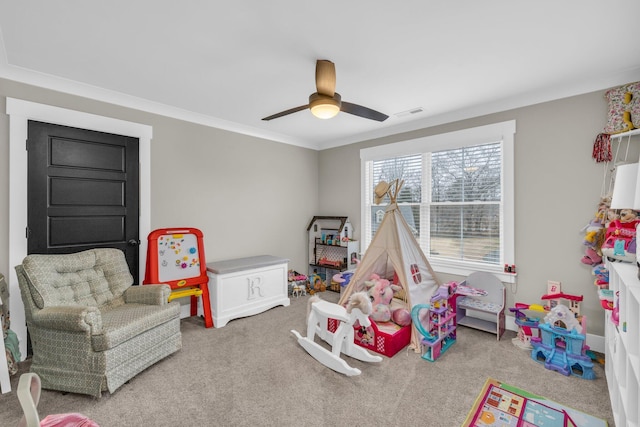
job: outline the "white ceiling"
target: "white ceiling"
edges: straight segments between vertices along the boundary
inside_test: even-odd
[[[132,0],[0,0],[0,77],[67,92],[299,146],[322,149],[442,123],[602,89],[640,79],[640,1],[636,0],[483,0],[436,1],[432,0],[327,0],[321,1],[285,0],[184,1]],[[382,123],[342,113],[330,120],[315,119],[307,110],[265,123],[261,118],[306,103],[314,88],[315,60],[328,59],[336,63],[337,90],[345,101],[367,106],[391,116]],[[422,107],[423,113],[399,117],[395,114]]]

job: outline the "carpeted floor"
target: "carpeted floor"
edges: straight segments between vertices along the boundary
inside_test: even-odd
[[[278,307],[258,315],[232,321],[221,329],[205,329],[201,318],[189,318],[182,321],[183,349],[141,373],[111,395],[106,392],[101,399],[43,390],[38,409],[42,417],[52,413],[80,412],[95,420],[101,427],[122,426],[386,426],[415,425],[451,427],[461,425],[488,376],[606,420],[610,426],[614,426],[603,366],[595,364],[596,380],[585,380],[552,372],[530,358],[529,352],[515,347],[510,340],[516,335],[508,330],[499,342],[490,334],[462,327],[458,329],[457,342],[436,362],[428,362],[412,351],[404,350],[378,364],[369,364],[345,357],[349,364],[362,370],[361,376],[347,377],[330,370],[314,360],[299,345],[289,330],[294,329],[306,335],[305,314],[308,297],[292,298],[290,307]],[[11,393],[0,395],[0,426],[16,426],[22,414],[15,392],[19,376],[13,376]],[[338,293],[324,292],[322,298],[337,302]],[[28,370],[29,361],[21,363],[21,373]]]

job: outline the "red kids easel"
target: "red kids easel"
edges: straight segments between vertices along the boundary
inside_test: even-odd
[[[208,280],[203,242],[203,235],[201,231],[195,228],[166,228],[152,231],[148,237],[148,249],[144,285],[161,283],[170,285],[172,292],[168,300],[191,296],[191,316],[197,316],[197,298],[201,296],[206,329],[213,326],[208,287]]]

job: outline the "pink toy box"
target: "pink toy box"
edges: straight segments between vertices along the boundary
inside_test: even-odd
[[[409,344],[411,337],[411,325],[401,327],[392,322],[385,322],[378,324],[371,320],[371,327],[365,330],[359,326],[354,326],[355,333],[354,342],[361,347],[368,349],[388,357],[392,357]],[[335,319],[328,319],[328,329],[331,333],[336,331],[339,322]]]

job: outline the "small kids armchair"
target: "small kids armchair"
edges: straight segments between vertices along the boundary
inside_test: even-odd
[[[25,310],[26,322],[31,338],[33,353],[31,372],[38,374],[43,388],[90,395],[100,398],[102,390],[112,392],[143,370],[181,348],[180,307],[177,302],[167,302],[171,290],[168,285],[135,286],[122,250],[107,248],[99,248],[72,254],[28,255],[16,269]]]

